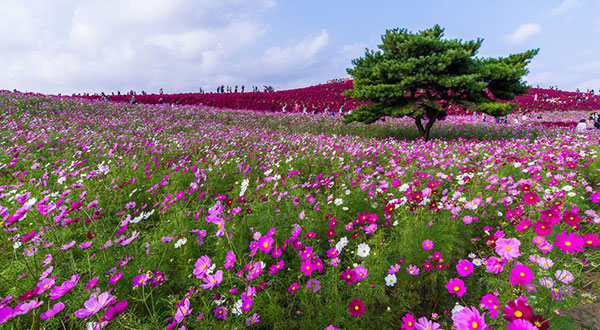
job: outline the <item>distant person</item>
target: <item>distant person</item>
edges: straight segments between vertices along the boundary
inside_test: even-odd
[[[241,87],[241,92],[244,93],[245,87],[243,84]]]
[[[159,95],[162,95],[164,93],[163,88],[160,88],[159,91]]]
[[[132,95],[130,99],[130,104],[134,105],[135,103],[136,105],[136,99],[135,95]]]
[[[579,123],[577,125],[575,129],[577,133],[582,133],[586,131],[587,129],[586,121],[585,119],[581,119]]]

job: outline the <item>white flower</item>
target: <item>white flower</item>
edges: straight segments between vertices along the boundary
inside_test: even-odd
[[[370,254],[370,247],[365,243],[363,243],[358,246],[357,256],[364,258],[369,256]]]
[[[476,255],[473,253],[469,253],[468,256],[471,260],[472,259],[476,258]]]
[[[473,264],[476,266],[482,266],[483,264],[483,260],[478,258],[473,260]]]
[[[398,225],[398,221],[396,219],[392,224],[394,227]]]
[[[237,300],[232,309],[232,313],[235,315],[241,315],[242,313],[241,306],[242,308],[243,302],[240,298],[239,300]]]
[[[345,193],[347,195],[348,195],[352,192],[350,190],[346,190]]]
[[[187,241],[187,239],[185,238],[181,238],[183,239],[179,239],[174,245],[175,248],[178,248],[185,244]]]
[[[18,241],[17,241],[13,244],[13,248],[16,249],[18,249],[22,244],[22,242]]]
[[[339,206],[343,204],[343,200],[340,198],[338,198],[334,200],[334,204],[337,206]]]
[[[389,286],[394,286],[397,281],[397,278],[395,274],[389,274],[385,277],[386,285]]]
[[[336,245],[336,250],[338,250],[341,254],[342,249],[348,244],[348,240],[347,237],[342,237],[338,243]]]

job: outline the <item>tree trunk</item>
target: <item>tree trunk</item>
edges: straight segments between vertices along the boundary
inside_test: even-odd
[[[425,127],[425,133],[423,136],[424,140],[426,141],[430,140],[429,139],[431,129],[436,121],[436,117],[432,117],[428,122]]]
[[[425,133],[425,129],[424,128],[421,120],[422,116],[421,115],[414,118],[415,122],[415,123],[418,129],[419,133],[421,137],[424,137]]]

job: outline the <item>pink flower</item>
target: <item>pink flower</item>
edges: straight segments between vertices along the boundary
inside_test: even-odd
[[[487,325],[485,322],[485,319],[475,307],[467,307],[455,313],[452,317],[452,319],[457,330],[477,330],[486,329]]]
[[[357,282],[358,281],[358,277],[356,273],[353,269],[348,269],[346,270],[341,272],[340,279],[344,281],[349,285]]]
[[[59,286],[57,286],[53,287],[49,294],[50,299],[55,300],[61,297],[68,292],[78,283],[80,276],[79,274],[75,274],[77,275],[72,275],[70,280],[64,282]]]
[[[496,242],[495,252],[502,258],[508,260],[512,260],[520,256],[519,248],[521,243],[518,239],[514,238],[508,238],[510,239],[503,238],[499,238]]]
[[[203,279],[205,283],[205,284],[200,285],[204,290],[210,289],[210,290],[221,283],[223,278],[223,272],[222,270],[218,270],[214,275],[208,275]]]
[[[460,279],[458,278],[454,278],[456,279],[452,279],[447,282],[446,286],[445,286],[449,293],[458,295],[460,297],[464,296],[463,295],[466,291],[466,287],[464,286],[464,282]]]
[[[535,326],[535,325],[528,321],[523,319],[517,319],[508,324],[506,329],[509,330],[539,330],[539,328]]]
[[[517,319],[529,320],[533,315],[533,307],[527,304],[527,298],[521,296],[513,301],[509,301],[506,306],[502,311],[504,315],[503,319],[508,322],[511,322]]]
[[[194,272],[192,273],[199,279],[203,279],[206,274],[206,273],[211,266],[211,261],[209,257],[205,255],[196,260]]]
[[[354,268],[354,272],[355,272],[359,281],[367,277],[368,275],[368,270],[364,267],[365,266],[359,265],[358,266]]]
[[[66,250],[72,247],[76,244],[76,241],[72,241],[72,242],[65,244],[61,247],[61,250]]]
[[[176,313],[174,315],[174,319],[176,323],[177,324],[181,323],[183,320],[185,316],[189,315],[192,311],[193,309],[190,308],[190,302],[188,298],[186,298],[182,301],[182,305],[178,305]]]
[[[555,239],[554,245],[564,252],[567,253],[573,253],[585,251],[582,247],[585,243],[583,239],[576,233],[571,233],[567,235],[567,231],[566,230],[559,234],[556,234]]]
[[[233,268],[234,265],[236,260],[236,257],[233,251],[228,251],[226,257],[226,261],[224,266],[226,269],[230,269]]]
[[[78,248],[83,249],[89,248],[91,246],[93,242],[92,241],[88,241],[86,242],[85,242],[79,245]]]
[[[124,273],[120,272],[110,277],[109,282],[109,283],[114,285],[115,284],[120,280]]]
[[[465,277],[472,273],[473,271],[473,265],[471,261],[463,259],[461,259],[456,266],[457,271],[460,276]]]
[[[589,199],[594,203],[600,203],[600,191],[592,193]]]
[[[114,298],[108,292],[104,292],[99,295],[92,293],[87,301],[84,302],[84,309],[77,310],[74,314],[79,318],[84,318],[90,315],[95,314],[103,308],[111,303]]]
[[[420,330],[439,330],[441,329],[439,324],[433,321],[428,320],[426,317],[423,317],[419,318],[417,323],[415,327],[415,329]]]
[[[48,319],[52,317],[57,314],[64,309],[65,305],[61,302],[57,302],[52,308],[51,307],[48,311],[41,313],[40,318],[44,320]]]
[[[511,271],[510,278],[510,282],[513,286],[518,284],[522,285],[526,285],[530,283],[533,280],[534,276],[532,271],[525,265],[516,265]]]
[[[419,274],[420,270],[417,266],[411,265],[410,264],[408,268],[407,266],[407,272],[412,275],[415,276],[417,276]]]
[[[56,277],[55,276],[51,278],[46,278],[41,281],[42,282],[37,283],[37,284],[38,290],[39,288],[38,294],[40,294],[51,288],[55,285],[55,281]]]

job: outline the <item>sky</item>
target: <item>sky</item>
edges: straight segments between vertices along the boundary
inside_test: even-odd
[[[271,85],[277,90],[302,87],[323,83],[330,79],[348,77],[346,70],[353,59],[363,56],[366,49],[376,49],[386,29],[403,28],[416,33],[438,24],[443,27],[447,38],[469,40],[481,38],[484,42],[477,57],[496,57],[538,48],[540,52],[529,66],[530,72],[524,79],[532,86],[558,86],[561,90],[589,89],[600,90],[600,0],[505,0],[501,1],[445,0],[412,1],[394,0],[108,0],[0,0],[0,89],[56,94],[113,92],[134,90],[155,93],[162,87],[166,93],[194,92],[201,88],[210,92],[220,85],[238,86]]]

